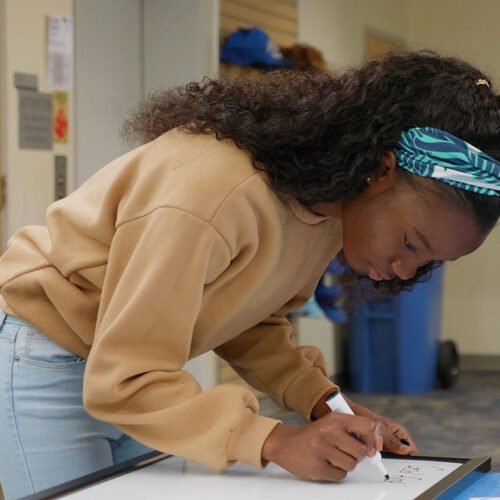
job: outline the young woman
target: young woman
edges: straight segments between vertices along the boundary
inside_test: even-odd
[[[324,398],[338,389],[327,377],[322,355],[312,347],[295,347],[289,340],[290,326],[285,316],[309,298],[326,265],[342,248],[349,265],[393,293],[412,284],[437,261],[454,260],[473,251],[483,242],[500,215],[500,103],[485,75],[464,61],[427,52],[392,55],[336,77],[320,74],[271,73],[264,81],[207,81],[157,94],[128,121],[129,132],[139,134],[147,143],[109,164],[68,197],[49,206],[46,226],[23,227],[11,240],[0,262],[1,322],[0,347],[0,480],[8,498],[15,498],[88,473],[155,448],[222,469],[239,460],[260,468],[272,460],[302,479],[338,481],[364,457],[382,448],[405,455],[417,450],[406,429],[351,402],[355,416],[329,413]],[[258,401],[248,389],[225,384],[204,392],[183,366],[188,360],[210,350],[227,360],[247,382],[306,419],[307,425],[295,428],[258,414]]]

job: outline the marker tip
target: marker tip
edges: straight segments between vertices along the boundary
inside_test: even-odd
[[[386,481],[387,480],[391,479],[390,478],[390,477],[387,473],[385,476]]]

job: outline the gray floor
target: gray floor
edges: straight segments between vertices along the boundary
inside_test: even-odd
[[[345,390],[346,394],[354,401],[365,406],[378,413],[401,423],[407,427],[419,447],[419,453],[423,455],[452,456],[459,457],[492,456],[492,470],[500,472],[500,371],[498,372],[462,372],[456,386],[452,389],[437,389],[421,395],[400,395],[360,394]],[[268,405],[265,412],[282,419],[287,423],[299,425],[303,419]]]

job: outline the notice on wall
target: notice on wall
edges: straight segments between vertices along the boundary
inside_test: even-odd
[[[73,21],[71,16],[53,15],[47,16],[47,53],[46,76],[46,85],[48,89],[59,90],[71,90],[72,85],[73,47]]]
[[[53,139],[54,143],[67,144],[68,142],[68,132],[69,128],[68,117],[68,106],[69,96],[68,92],[60,91],[53,91]]]
[[[38,149],[52,149],[52,111],[53,107],[51,94],[27,90],[19,90],[19,148]]]

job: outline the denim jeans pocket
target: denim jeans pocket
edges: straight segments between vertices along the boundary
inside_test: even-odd
[[[11,323],[4,323],[0,328],[0,342],[4,342],[13,343],[22,325]]]
[[[25,335],[25,341],[24,352],[21,361],[31,365],[50,368],[63,368],[69,365],[78,365],[86,363],[85,359],[73,353],[44,335],[40,332],[33,329],[23,328]]]

